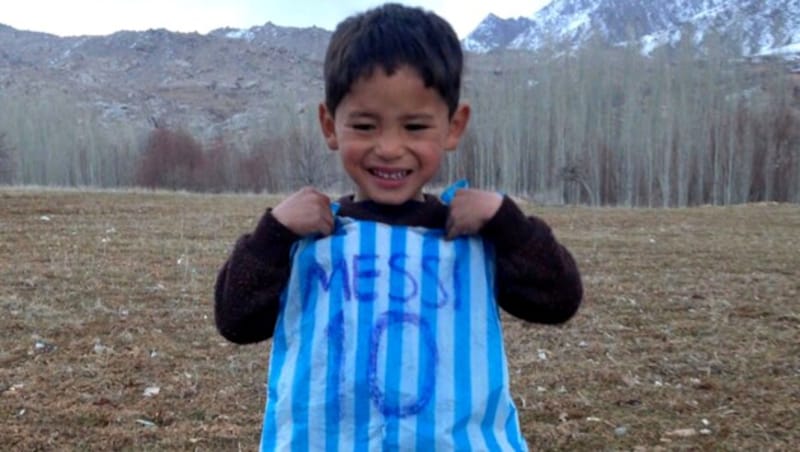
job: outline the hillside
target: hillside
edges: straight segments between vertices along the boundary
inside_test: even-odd
[[[748,57],[775,54],[791,54],[795,59],[800,53],[800,0],[677,0],[653,1],[625,0],[555,0],[529,17],[505,20],[490,14],[464,41],[465,49],[480,52],[502,49],[519,49],[536,50],[550,46],[565,48],[580,47],[592,39],[599,39],[611,45],[637,45],[645,55],[662,46],[675,46],[683,37],[696,44],[715,39],[740,55]]]

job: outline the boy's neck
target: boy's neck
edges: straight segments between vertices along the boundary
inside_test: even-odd
[[[364,197],[363,195],[357,191],[352,195],[354,202],[358,202],[371,201],[377,204],[382,204],[378,202]],[[408,200],[403,203],[404,204],[411,201],[425,202],[425,195],[422,191],[415,196],[415,197]],[[401,204],[396,204],[399,205]]]
[[[356,193],[348,198],[354,203],[374,205],[378,208],[387,209],[385,210],[403,209],[409,206],[419,206],[419,204],[423,204],[428,201],[428,195],[421,193],[419,198],[412,198],[400,204],[387,204],[378,202],[371,199],[360,198]]]
[[[448,211],[435,195],[425,194],[425,201],[409,200],[402,204],[397,205],[377,203],[371,200],[359,201],[352,195],[340,198],[340,208],[338,215],[359,219],[368,220],[397,225],[416,226],[431,228],[444,228]]]

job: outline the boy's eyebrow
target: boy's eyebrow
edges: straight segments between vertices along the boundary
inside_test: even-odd
[[[378,119],[380,115],[366,111],[355,111],[348,114],[347,118],[351,120],[364,119]],[[425,121],[434,119],[434,115],[429,113],[413,113],[409,114],[401,115],[400,119],[404,121],[415,120],[421,120]]]
[[[355,112],[350,112],[347,116],[347,118],[352,120],[355,119],[376,119],[378,115],[365,111],[353,111]]]
[[[416,113],[412,114],[404,115],[400,118],[403,120],[432,120],[434,117],[434,115],[426,113]]]

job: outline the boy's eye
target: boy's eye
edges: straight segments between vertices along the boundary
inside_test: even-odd
[[[353,128],[360,131],[368,131],[374,129],[374,125],[369,123],[356,123],[358,124],[353,124],[352,127]]]
[[[425,124],[408,124],[407,126],[406,124],[406,129],[410,131],[418,131],[423,130],[429,128],[429,126]]]

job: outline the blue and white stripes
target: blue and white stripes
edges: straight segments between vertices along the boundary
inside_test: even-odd
[[[443,231],[338,218],[334,234],[325,238],[300,240],[294,251],[291,277],[284,295],[272,345],[267,405],[262,436],[262,450],[327,451],[378,450],[527,450],[508,389],[508,376],[499,318],[493,291],[493,260],[491,248],[477,236],[445,241]]]

